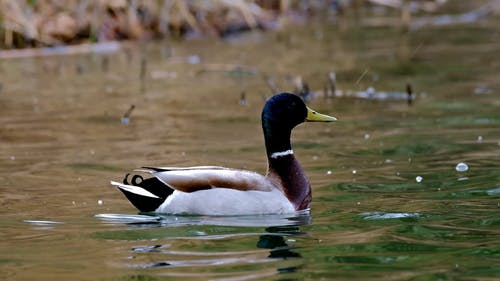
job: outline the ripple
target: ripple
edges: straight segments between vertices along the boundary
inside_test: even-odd
[[[311,218],[308,213],[300,212],[292,215],[268,215],[246,216],[192,216],[160,215],[156,216],[142,215],[118,214],[98,214],[94,216],[100,219],[107,223],[116,224],[129,224],[150,225],[155,227],[162,226],[169,226],[174,227],[178,226],[197,225],[228,226],[255,227],[297,226],[310,224]]]
[[[265,263],[277,261],[276,260],[268,258],[256,258],[250,259],[247,257],[230,257],[228,258],[200,259],[194,260],[173,260],[150,263],[145,264],[131,265],[131,267],[146,268],[170,267],[205,266],[221,266],[235,264],[248,264]]]
[[[161,219],[158,217],[143,215],[139,215],[119,214],[98,214],[94,216],[102,220],[107,223],[116,224],[124,224],[145,223],[158,223]]]
[[[498,188],[491,189],[486,191],[487,194],[491,196],[498,195],[500,195],[500,187],[496,187]]]
[[[373,212],[371,213],[363,213],[362,215],[364,220],[382,220],[393,219],[412,218],[417,218],[421,216],[421,214],[417,213],[391,213],[377,212]]]
[[[38,226],[50,226],[54,225],[63,224],[63,222],[52,221],[46,220],[23,220],[23,222]]]

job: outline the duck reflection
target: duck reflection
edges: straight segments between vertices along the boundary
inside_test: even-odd
[[[302,256],[298,253],[293,251],[294,247],[289,246],[286,241],[285,237],[295,234],[296,235],[300,235],[299,227],[295,226],[287,226],[285,227],[270,227],[265,230],[273,234],[269,234],[261,235],[257,244],[258,248],[270,249],[270,254],[267,258],[282,259],[295,258],[299,258]]]
[[[301,254],[297,251],[298,247],[289,245],[295,238],[308,235],[300,230],[301,226],[310,224],[311,218],[309,214],[299,214],[292,216],[279,216],[275,215],[261,216],[208,217],[204,216],[162,216],[101,214],[97,216],[106,223],[121,224],[125,223],[128,228],[127,232],[140,232],[146,231],[143,236],[157,242],[152,245],[133,246],[131,250],[133,254],[131,258],[139,263],[131,266],[143,268],[176,267],[197,266],[220,266],[229,265],[234,266],[284,260],[301,259]],[[256,248],[235,251],[227,250],[220,251],[192,250],[186,251],[174,249],[175,241],[188,240],[195,240],[202,241],[202,250],[208,246],[203,240],[209,241],[220,240],[224,242],[223,249],[227,248],[227,243],[235,243],[235,249],[246,243],[246,238],[250,236],[258,237]],[[272,274],[295,272],[300,267],[287,265],[288,266],[275,268],[267,273]],[[151,258],[161,258],[161,261],[151,262]],[[136,235],[132,235],[138,240],[145,241]],[[263,249],[268,249],[268,254],[264,255]],[[166,239],[169,243],[157,243]],[[157,234],[159,237],[152,237],[152,233]],[[264,233],[258,234],[260,228]],[[162,260],[168,255],[168,260]],[[142,260],[150,262],[141,263]],[[133,237],[129,233],[128,237]]]

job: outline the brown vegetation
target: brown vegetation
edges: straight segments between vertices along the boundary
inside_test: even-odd
[[[18,0],[0,0],[0,48],[15,48],[49,46],[71,43],[98,42],[117,40],[150,40],[155,38],[176,37],[194,37],[207,36],[224,37],[231,34],[254,29],[278,29],[286,19],[308,16],[312,14],[341,15],[346,9],[356,10],[362,7],[374,5],[387,7],[400,13],[402,25],[409,26],[410,14],[420,11],[433,12],[447,0],[290,0]],[[498,0],[492,0],[486,10],[497,10],[500,5]]]

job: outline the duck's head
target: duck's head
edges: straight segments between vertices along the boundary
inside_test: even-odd
[[[302,99],[296,95],[288,93],[281,93],[270,98],[266,103],[263,109],[262,118],[263,126],[271,128],[272,127],[291,130],[296,126],[306,121],[313,122],[329,122],[337,120],[335,117],[330,116],[319,113],[306,106]]]
[[[288,93],[282,93],[272,96],[266,103],[262,112],[262,123],[266,145],[269,154],[290,149],[290,138],[291,130],[296,126],[306,121],[313,122],[331,122],[336,120],[336,118],[328,115],[321,114],[307,107],[301,98],[296,95]]]

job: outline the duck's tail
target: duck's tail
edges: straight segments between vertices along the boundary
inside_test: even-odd
[[[137,209],[142,212],[153,212],[160,206],[173,191],[172,189],[153,176],[149,178],[145,179],[140,175],[133,175],[130,183],[128,178],[131,174],[127,174],[122,183],[111,181],[111,184],[117,187]]]

